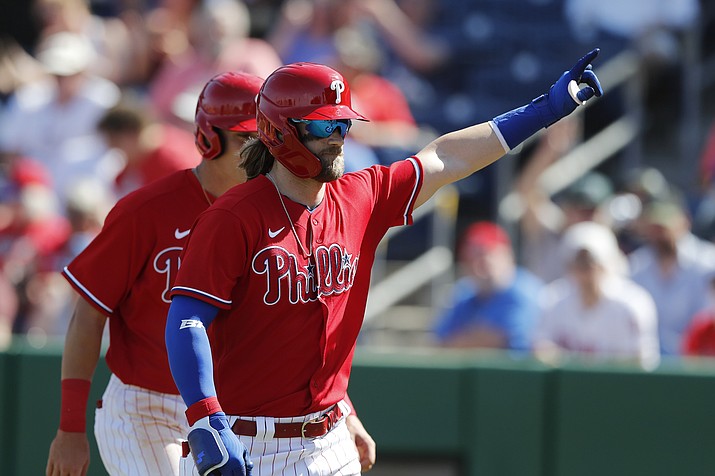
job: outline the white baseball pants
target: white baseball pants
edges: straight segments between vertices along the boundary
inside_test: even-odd
[[[103,395],[101,408],[96,408],[94,430],[101,458],[108,473],[113,476],[140,476],[155,475],[178,476],[182,452],[181,445],[189,431],[185,415],[186,407],[180,396],[161,393],[123,383],[113,374]]]

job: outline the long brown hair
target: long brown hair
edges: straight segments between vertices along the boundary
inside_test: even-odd
[[[240,150],[240,155],[241,161],[240,165],[246,172],[248,181],[258,176],[267,174],[273,166],[274,158],[271,154],[266,145],[258,139],[254,138],[246,142]]]

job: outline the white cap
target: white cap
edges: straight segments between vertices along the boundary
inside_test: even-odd
[[[88,39],[84,36],[69,32],[59,32],[47,37],[38,45],[37,58],[48,73],[58,76],[70,76],[81,72],[87,69],[95,57],[95,53],[92,45]]]
[[[607,271],[621,275],[627,272],[627,264],[624,254],[620,249],[614,232],[608,227],[592,221],[587,221],[574,224],[565,231],[561,241],[562,255],[565,263],[570,263],[582,249],[587,251],[597,263],[601,264]]]

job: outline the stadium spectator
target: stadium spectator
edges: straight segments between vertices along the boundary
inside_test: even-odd
[[[312,62],[331,65],[337,63],[338,53],[335,35],[338,30],[352,23],[352,11],[354,0],[287,0],[282,2],[276,24],[268,31],[267,39],[285,64],[297,62]]]
[[[549,363],[554,363],[565,357],[575,357],[591,362],[616,361],[637,363],[645,369],[653,369],[659,362],[656,308],[652,298],[647,291],[627,277],[627,260],[618,247],[616,237],[608,227],[594,222],[581,222],[568,227],[561,240],[563,257],[567,270],[563,277],[548,284],[540,295],[542,310],[534,335],[534,352],[537,357]]]
[[[385,59],[378,72],[401,89],[418,124],[442,133],[452,130],[463,121],[470,122],[477,114],[467,95],[463,95],[461,83],[463,72],[460,68],[459,46],[464,44],[462,30],[444,13],[451,10],[450,5],[432,0],[369,0],[353,2],[359,28],[373,36]]]
[[[60,304],[54,292],[57,288],[53,279],[57,258],[71,234],[71,228],[67,219],[63,216],[48,172],[40,163],[28,158],[17,158],[12,161],[10,176],[13,190],[4,199],[8,214],[0,228],[0,266],[4,275],[13,287],[19,299],[17,312],[13,320],[13,333],[25,333],[35,328],[46,334],[45,329],[51,328]]]
[[[116,174],[116,167],[106,155],[106,148],[96,129],[97,120],[120,99],[120,91],[116,84],[90,73],[88,69],[95,59],[95,53],[86,38],[72,33],[60,32],[46,38],[39,46],[36,56],[50,77],[33,82],[15,91],[9,100],[0,121],[0,152],[33,158],[47,168],[53,182],[54,189],[62,204],[73,182],[84,177],[91,177],[103,180],[109,187]]]
[[[539,279],[515,263],[511,240],[505,230],[495,223],[481,220],[469,226],[464,234],[459,251],[459,261],[463,277],[457,281],[449,308],[436,319],[433,330],[439,344],[449,347],[468,348],[494,348],[529,351],[532,333],[538,314],[538,295],[542,284]]]
[[[95,53],[89,71],[122,86],[138,80],[141,76],[141,43],[136,42],[125,22],[117,16],[99,16],[92,11],[91,1],[86,0],[33,0],[32,10],[39,26],[39,39],[40,43],[47,37],[63,32],[67,32],[81,36],[88,41]]]
[[[149,97],[157,115],[158,119],[193,130],[192,120],[187,122],[186,118],[192,118],[200,90],[210,78],[225,71],[244,71],[264,78],[282,64],[278,54],[268,42],[262,39],[250,37],[250,15],[247,7],[242,0],[205,0],[197,5],[192,12],[188,33],[188,47],[180,54],[167,57],[149,83]]]
[[[711,278],[709,283],[707,301],[705,306],[693,316],[684,333],[682,354],[688,356],[715,357],[715,278]]]
[[[661,353],[668,355],[677,355],[681,354],[684,332],[691,318],[706,305],[707,290],[710,277],[715,270],[715,245],[694,235],[691,230],[691,223],[687,211],[681,204],[674,200],[667,201],[659,200],[651,203],[644,209],[640,224],[645,243],[629,255],[632,279],[649,291],[655,301],[658,312]]]
[[[547,129],[523,168],[517,180],[516,189],[523,212],[520,218],[521,244],[520,259],[524,266],[547,283],[564,275],[563,263],[558,259],[563,231],[575,223],[586,221],[596,221],[606,224],[610,223],[607,215],[603,213],[603,206],[613,194],[613,185],[609,178],[596,171],[587,172],[564,190],[552,197],[541,181],[546,170],[572,148],[580,138],[581,122],[576,118],[568,118]]]
[[[126,98],[123,102],[111,109],[100,119],[97,127],[104,137],[109,147],[120,152],[124,161],[124,166],[116,178],[116,196],[120,197],[157,179],[176,171],[194,167],[199,161],[199,155],[194,143],[194,136],[188,131],[157,120],[145,106],[136,100]]]
[[[159,0],[150,3],[144,2],[132,8],[125,8],[120,15],[129,30],[139,54],[138,59],[140,66],[141,76],[137,83],[138,88],[144,90],[150,83],[164,62],[171,61],[184,55],[190,47],[189,38],[189,28],[193,11],[199,6],[202,0]]]

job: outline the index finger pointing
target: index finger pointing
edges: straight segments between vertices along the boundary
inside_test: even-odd
[[[597,57],[600,52],[600,48],[596,48],[591,51],[579,59],[572,69],[569,71],[574,79],[579,78],[583,73],[589,64]]]

